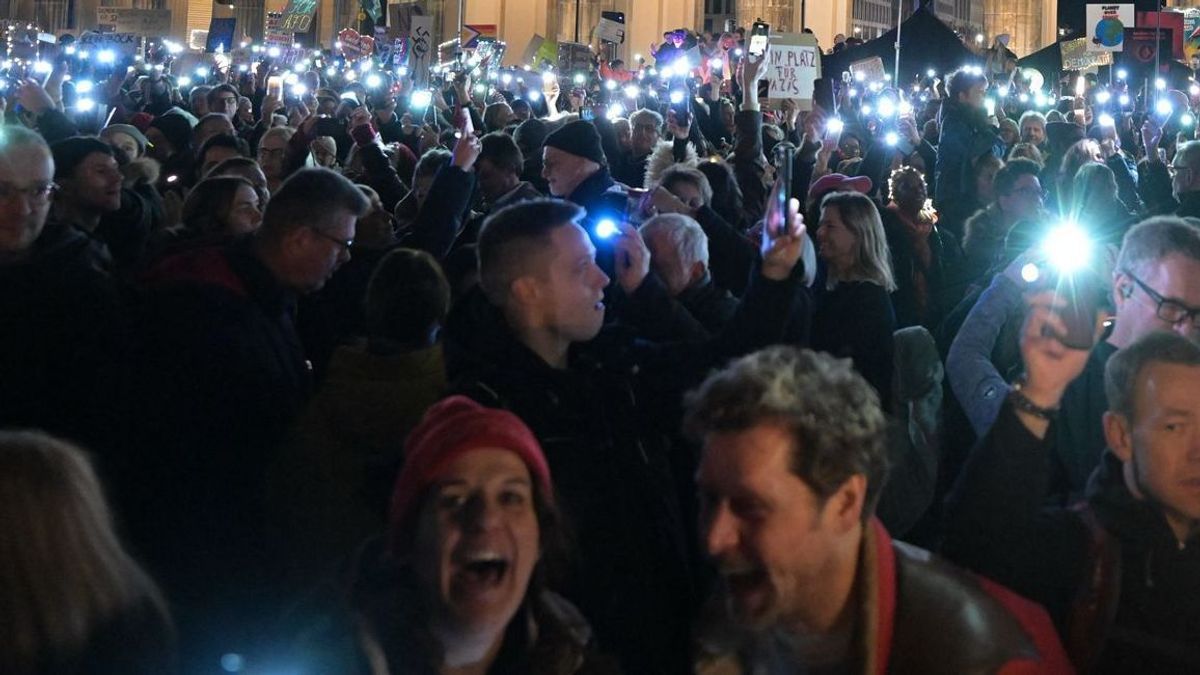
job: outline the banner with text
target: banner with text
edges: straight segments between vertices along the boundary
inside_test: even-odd
[[[89,31],[82,34],[78,40],[79,47],[94,52],[110,49],[119,54],[131,57],[137,54],[141,43],[141,37],[130,33],[102,33]]]
[[[97,26],[110,32],[129,33],[150,37],[166,36],[170,34],[172,13],[170,9],[139,9],[119,7],[97,7]]]
[[[433,17],[426,16],[410,15],[410,24],[409,52],[410,68],[410,75],[413,79],[416,87],[425,87],[429,80],[429,70],[431,66],[432,52],[434,48],[432,35]]]
[[[1135,4],[1093,4],[1086,7],[1086,20],[1088,48],[1093,51],[1121,52],[1124,48],[1125,28],[1135,28]]]
[[[792,99],[799,101],[799,110],[811,110],[815,82],[820,76],[820,61],[819,48],[815,36],[808,34],[785,34],[772,35],[769,53],[769,68],[765,77],[769,80],[769,99],[775,100]]]

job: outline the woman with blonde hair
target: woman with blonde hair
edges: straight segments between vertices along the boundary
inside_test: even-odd
[[[817,296],[811,326],[810,345],[813,349],[852,359],[856,369],[878,392],[886,410],[890,399],[893,362],[892,334],[896,328],[896,319],[890,295],[896,288],[892,272],[887,241],[878,208],[867,196],[856,192],[833,192],[822,200],[820,220],[815,236],[819,256],[827,267],[826,290]]]
[[[0,672],[12,675],[51,673],[175,673],[174,632],[158,588],[126,551],[116,535],[110,511],[90,462],[77,447],[38,432],[0,432],[0,610]]]

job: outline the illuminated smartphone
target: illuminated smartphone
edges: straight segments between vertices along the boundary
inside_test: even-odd
[[[748,50],[750,54],[756,57],[761,57],[765,52],[767,48],[770,27],[767,23],[760,21],[756,21],[753,25]]]
[[[268,77],[266,87],[266,95],[275,97],[278,101],[283,99],[284,78],[281,76],[273,75]]]

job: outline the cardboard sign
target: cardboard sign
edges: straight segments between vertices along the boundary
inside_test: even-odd
[[[294,42],[294,35],[286,32],[282,29],[283,17],[282,13],[274,12],[269,12],[265,14],[264,23],[264,42],[268,45],[291,46]]]
[[[1135,27],[1135,4],[1095,4],[1086,6],[1086,20],[1088,47],[1091,51],[1100,51],[1121,52],[1124,47],[1124,29]]]
[[[97,22],[99,27],[107,27],[111,32],[130,33],[148,37],[170,35],[172,14],[170,9],[139,9],[119,7],[97,7]]]
[[[1136,26],[1144,28],[1159,28],[1173,31],[1174,38],[1172,43],[1171,58],[1182,60],[1186,58],[1184,47],[1184,40],[1185,14],[1176,11],[1150,12],[1138,11],[1136,15]]]
[[[858,73],[862,72],[866,82],[877,81],[884,81],[886,73],[883,62],[881,57],[877,56],[850,63],[849,70],[855,81],[858,81]]]
[[[132,57],[138,53],[141,41],[141,37],[130,33],[102,33],[89,31],[82,34],[78,40],[79,48],[94,52],[107,49],[111,49],[120,54]]]
[[[1111,65],[1113,60],[1112,52],[1105,51],[1101,52],[1089,50],[1087,38],[1079,38],[1074,40],[1059,42],[1062,61],[1062,70],[1067,71],[1077,71],[1099,66]]]
[[[776,34],[772,39],[772,43],[768,53],[769,61],[766,77],[769,81],[768,97],[773,100],[793,99],[799,101],[799,110],[811,110],[815,82],[820,76],[820,62],[819,49],[815,36],[807,34]]]
[[[607,11],[603,11],[598,25],[596,31],[596,38],[602,41],[617,44],[623,44],[625,37],[625,17],[623,12]]]
[[[558,42],[557,69],[562,73],[573,71],[589,71],[593,61],[592,53],[588,45],[570,42]]]
[[[429,79],[429,74],[434,46],[432,36],[433,18],[429,16],[420,16],[412,15],[411,20],[411,34],[409,40],[410,75],[417,87],[427,86]]]
[[[209,53],[220,52],[228,53],[233,47],[236,18],[211,18],[204,51]]]
[[[1185,58],[1190,59],[1194,57],[1200,50],[1200,10],[1191,9],[1186,11],[1184,15],[1183,42],[1183,47]]]
[[[304,33],[309,31],[312,25],[317,6],[317,0],[288,0],[282,15],[281,26],[282,31],[286,33]]]
[[[348,27],[338,33],[338,39],[341,44],[341,52],[344,57],[349,60],[355,60],[370,56],[374,51],[374,38],[362,35],[357,31]]]

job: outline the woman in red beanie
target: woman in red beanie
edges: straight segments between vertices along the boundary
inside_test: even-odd
[[[591,627],[570,603],[546,589],[547,570],[562,553],[562,524],[553,497],[549,468],[535,436],[519,418],[507,411],[482,407],[466,397],[454,396],[433,405],[406,442],[404,464],[393,495],[386,540],[365,550],[345,599],[349,615],[340,635],[329,635],[333,622],[325,621],[318,637],[306,631],[299,652],[307,672],[579,674],[617,672],[608,659],[597,656],[591,648]]]

